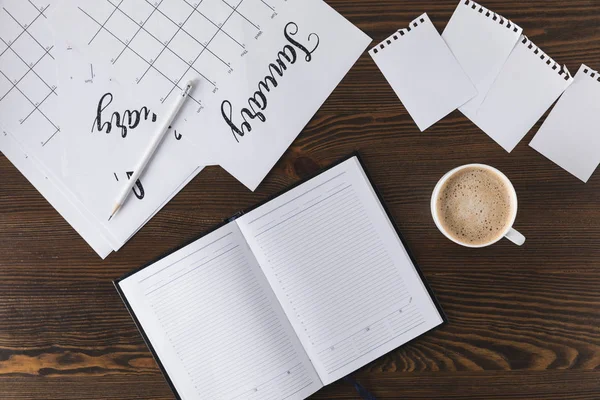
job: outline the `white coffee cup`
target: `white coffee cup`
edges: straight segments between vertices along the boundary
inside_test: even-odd
[[[517,195],[513,185],[505,175],[497,169],[487,165],[481,164],[469,164],[455,168],[444,175],[437,184],[434,189],[431,200],[431,210],[434,221],[439,230],[450,240],[462,246],[473,248],[480,248],[489,246],[497,242],[504,237],[519,246],[524,245],[526,238],[512,227],[516,219],[518,206]],[[504,232],[500,234],[493,240],[489,242],[477,245],[469,244],[458,240],[448,233],[439,219],[437,203],[440,191],[448,180],[457,173],[467,168],[473,168],[473,167],[492,171],[503,180],[510,193],[512,205],[512,214],[510,217],[510,222]]]

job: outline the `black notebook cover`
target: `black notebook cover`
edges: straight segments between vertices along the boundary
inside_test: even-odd
[[[233,221],[240,216],[257,208],[282,195],[298,186],[331,169],[353,157],[357,158],[377,196],[377,197],[409,256],[413,265],[444,322],[432,330],[434,330],[448,322],[447,317],[434,293],[422,272],[392,216],[378,189],[374,184],[358,152],[355,152],[340,160],[321,170],[315,174],[298,182],[284,190],[251,207],[245,211],[241,211],[197,237],[174,249],[141,267],[127,273],[112,282],[115,287],[144,340],[147,346],[150,350],[164,377],[177,399],[182,400],[180,396],[144,330],[140,322],[137,318],[131,306],[119,285],[119,282],[144,269],[175,252],[191,244],[206,235]],[[417,339],[416,338],[404,344],[405,345]]]

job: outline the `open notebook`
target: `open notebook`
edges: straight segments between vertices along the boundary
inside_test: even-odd
[[[357,156],[353,156],[218,228],[177,251],[116,281],[115,285],[177,397],[184,399],[301,399],[443,323],[445,318],[370,182]]]

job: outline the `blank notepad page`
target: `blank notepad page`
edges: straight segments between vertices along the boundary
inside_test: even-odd
[[[587,182],[600,163],[600,73],[586,66],[582,65],[575,77],[573,83],[564,93],[530,144],[533,148],[581,180]]]
[[[511,152],[516,146],[570,84],[572,79],[568,72],[560,66],[526,37],[522,36],[520,40],[512,52],[476,114],[468,116],[472,121],[507,151]]]
[[[408,28],[400,30],[372,49],[369,53],[390,84],[421,131],[423,131],[474,97],[478,93],[475,88],[430,20],[426,13],[410,23]]]
[[[444,40],[477,89],[478,95],[458,109],[468,117],[475,114],[491,87],[521,35],[522,29],[514,23],[473,1],[469,0],[461,0],[442,34]]]

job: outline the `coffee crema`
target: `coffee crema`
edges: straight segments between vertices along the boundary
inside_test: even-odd
[[[514,212],[513,207],[512,189],[508,187],[502,177],[492,170],[475,166],[466,168],[457,172],[446,181],[439,192],[437,200],[437,213],[442,226],[453,239],[459,242],[475,246],[485,245],[499,239],[510,226]]]

